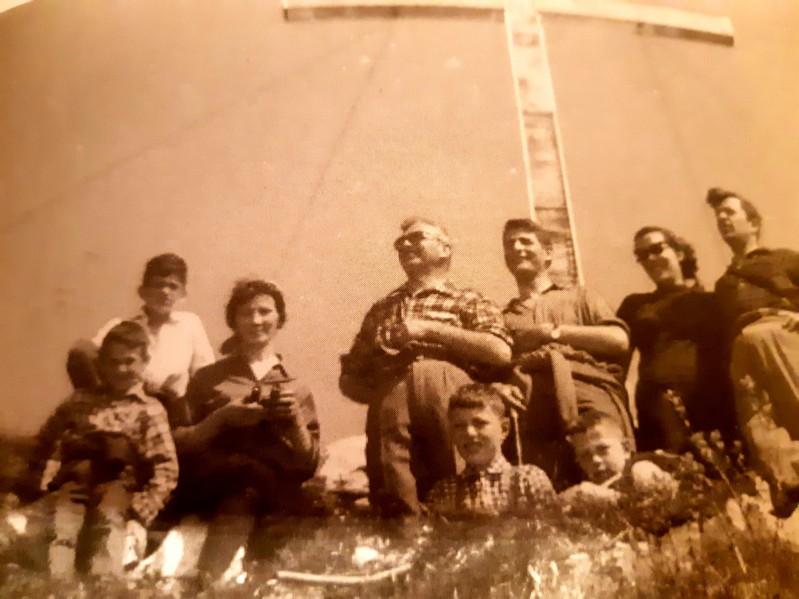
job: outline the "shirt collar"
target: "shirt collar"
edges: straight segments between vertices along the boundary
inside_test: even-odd
[[[525,298],[517,297],[510,300],[506,309],[507,310],[512,310],[521,306],[525,306],[527,301],[545,295],[550,292],[566,289],[553,282],[551,284],[541,291],[529,298]]]
[[[139,310],[131,320],[142,322],[146,325],[149,321],[148,316],[145,310],[145,306],[141,306]],[[177,316],[175,311],[173,309],[165,322],[167,322],[171,324],[175,324],[178,320]]]
[[[486,474],[499,474],[511,468],[510,464],[504,456],[500,452],[487,466],[480,468],[467,463],[463,473],[466,476],[470,476]]]
[[[421,288],[415,289],[412,287],[409,281],[407,281],[397,289],[396,289],[394,293],[411,296],[430,291],[438,291],[444,293],[452,293],[457,288],[448,280],[446,280],[432,285]]]
[[[139,382],[129,389],[124,395],[115,399],[134,399],[145,403],[150,397],[145,391],[143,382]],[[101,390],[99,394],[93,392],[89,395],[95,397],[97,401],[101,401],[100,397],[108,399],[110,395],[107,391]]]

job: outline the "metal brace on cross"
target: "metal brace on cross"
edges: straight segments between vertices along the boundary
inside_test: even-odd
[[[393,17],[424,14],[473,13],[504,20],[517,102],[531,215],[547,227],[562,232],[562,242],[554,244],[552,268],[556,279],[563,283],[581,284],[583,280],[558,123],[553,83],[550,71],[541,14],[555,14],[634,23],[639,30],[730,45],[735,41],[730,19],[666,7],[612,0],[281,0],[285,20],[373,15]]]

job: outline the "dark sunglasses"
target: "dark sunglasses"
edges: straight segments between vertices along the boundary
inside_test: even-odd
[[[394,248],[398,251],[407,244],[411,246],[419,246],[423,241],[430,240],[435,240],[439,238],[422,231],[417,231],[399,237],[394,243]]]
[[[647,247],[634,250],[634,254],[637,261],[641,262],[651,256],[658,256],[662,254],[665,249],[670,246],[667,242],[664,241],[653,244]]]

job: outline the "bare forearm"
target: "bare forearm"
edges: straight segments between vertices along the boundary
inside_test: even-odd
[[[434,322],[427,322],[418,340],[441,344],[462,358],[472,361],[490,365],[501,366],[509,364],[511,357],[511,348],[506,342],[491,333],[468,330],[442,323]]]
[[[559,342],[569,345],[577,349],[583,350],[596,357],[617,358],[626,355],[629,349],[629,339],[627,333],[621,327],[610,325],[594,325],[590,326],[572,325],[563,325],[559,327],[560,333]]]
[[[556,341],[587,352],[596,357],[618,359],[627,354],[629,347],[629,340],[626,332],[623,328],[613,325],[575,325],[565,324],[556,327],[553,323],[523,323],[514,322],[511,328],[514,340],[514,347],[517,354],[536,350],[543,345]],[[557,338],[553,337],[553,331],[557,328],[559,333]]]

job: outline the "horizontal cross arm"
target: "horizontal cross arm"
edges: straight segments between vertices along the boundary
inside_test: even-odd
[[[534,9],[540,13],[594,18],[634,23],[640,26],[648,26],[659,32],[670,32],[686,37],[693,37],[732,45],[734,32],[730,19],[696,12],[665,7],[612,0],[530,0]],[[505,10],[506,0],[282,0],[285,19],[295,17],[350,16],[380,14],[412,14],[420,12],[466,14],[498,14]]]
[[[611,0],[534,0],[535,9],[541,13],[593,18],[634,23],[640,26],[651,26],[657,31],[671,31],[679,35],[732,45],[734,40],[734,32],[731,20],[727,17],[716,16],[668,7]]]

